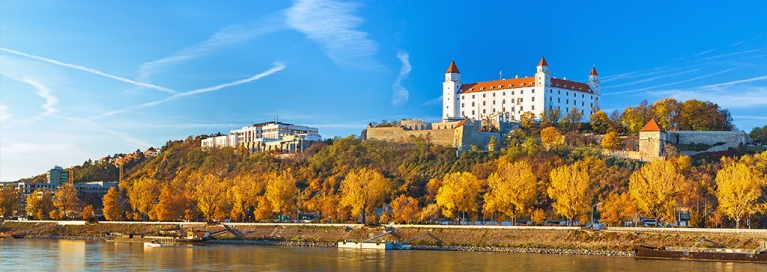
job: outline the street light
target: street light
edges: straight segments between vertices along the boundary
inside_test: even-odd
[[[594,229],[594,216],[595,210],[598,204],[599,203],[596,203],[592,205],[591,223],[591,229]]]

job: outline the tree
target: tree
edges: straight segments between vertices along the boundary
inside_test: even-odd
[[[81,216],[83,220],[91,220],[95,218],[95,213],[94,208],[92,205],[88,205],[84,207],[81,213]]]
[[[607,132],[609,127],[609,121],[608,117],[606,113],[600,110],[599,110],[595,112],[589,117],[589,122],[594,132],[599,134],[603,134]]]
[[[583,113],[575,107],[571,107],[566,113],[564,117],[560,121],[560,127],[564,130],[571,132],[577,131],[579,129],[581,121],[583,118]]]
[[[745,216],[759,210],[756,204],[759,197],[762,196],[762,189],[767,183],[767,179],[753,169],[751,169],[744,163],[729,164],[717,172],[716,181],[717,186],[716,195],[719,202],[719,209],[725,214],[736,221],[736,228],[740,228],[740,220]]]
[[[601,206],[600,220],[609,225],[613,225],[622,222],[628,221],[636,217],[637,213],[637,208],[635,203],[630,194],[628,193],[619,194],[614,192],[611,192]]]
[[[185,211],[189,205],[189,200],[184,195],[181,189],[176,186],[167,185],[162,188],[157,205],[154,207],[153,218],[154,220],[163,221],[173,221],[180,220],[185,216]]]
[[[108,191],[104,196],[102,200],[103,206],[104,206],[103,210],[103,214],[106,220],[114,221],[121,219],[122,209],[120,208],[119,197],[119,193],[116,187],[111,187]]]
[[[542,143],[547,144],[557,144],[562,142],[563,140],[561,131],[555,127],[548,127],[542,130],[541,130],[540,134]]]
[[[54,193],[50,190],[37,189],[31,194],[27,198],[27,205],[26,209],[28,215],[33,215],[36,219],[41,220],[47,219],[51,212],[55,208],[53,204],[53,197]]]
[[[489,141],[487,145],[488,151],[492,152],[496,150],[497,146],[497,140],[495,136],[492,136]]]
[[[561,117],[561,111],[559,107],[551,107],[553,108],[549,108],[542,112],[542,120],[547,121],[552,124],[558,124]]]
[[[646,124],[643,120],[641,113],[636,108],[632,107],[627,107],[623,112],[621,116],[621,126],[627,128],[628,132],[633,135],[638,134],[639,130]]]
[[[551,183],[547,191],[550,198],[555,201],[552,205],[556,213],[568,218],[572,225],[574,219],[589,211],[595,192],[592,187],[591,179],[586,169],[579,162],[571,165],[563,165],[552,170],[549,175]]]
[[[676,100],[672,98],[665,98],[655,102],[650,108],[651,111],[657,123],[662,129],[669,130],[676,130],[679,124],[679,116],[681,108],[681,104]]]
[[[677,204],[676,196],[677,198],[678,189],[684,182],[684,177],[672,162],[663,160],[656,160],[644,166],[631,174],[629,181],[629,191],[637,205],[638,209],[645,214],[645,217],[656,218],[661,218],[667,221],[674,221]]]
[[[54,205],[58,210],[58,214],[60,219],[67,219],[75,217],[80,210],[79,209],[80,203],[77,197],[77,193],[76,189],[72,183],[67,183],[64,185],[59,187],[57,193],[56,191],[54,201]]]
[[[617,150],[621,149],[622,145],[620,139],[620,138],[616,132],[612,131],[608,133],[607,133],[603,139],[601,144],[604,149],[611,150]]]
[[[488,178],[488,191],[484,198],[485,202],[484,207],[485,212],[502,212],[512,218],[512,224],[515,224],[517,216],[527,210],[536,196],[536,191],[537,179],[532,170],[532,167],[523,161],[513,163],[507,162],[498,165],[498,170]]]
[[[198,174],[193,177],[195,185],[193,193],[193,197],[196,201],[197,207],[207,221],[211,221],[215,219],[222,219],[230,213],[226,209],[226,205],[231,203],[226,200],[226,190],[228,186],[217,177],[210,174]]]
[[[161,186],[160,181],[149,177],[142,177],[129,184],[124,185],[127,192],[127,196],[131,205],[133,210],[145,216],[149,216],[153,212],[154,208],[158,201],[158,198],[161,192]]]
[[[756,143],[761,144],[767,144],[767,125],[764,126],[760,128],[758,127],[753,128],[749,135]]]
[[[297,194],[296,181],[294,177],[289,172],[283,172],[279,174],[273,173],[270,174],[266,186],[265,197],[270,203],[273,212],[282,215],[290,212],[295,207]]]
[[[8,218],[14,215],[21,199],[21,195],[16,186],[9,184],[5,184],[0,192],[0,213],[4,218]]]
[[[417,220],[417,216],[419,212],[418,202],[415,198],[402,194],[391,202],[391,206],[393,211],[393,220],[394,222],[411,224]]]
[[[520,117],[520,123],[521,127],[528,130],[532,129],[535,125],[535,115],[534,113],[530,111],[525,111]]]
[[[366,223],[366,215],[374,212],[375,208],[383,205],[385,198],[391,190],[391,184],[384,176],[377,171],[365,168],[357,170],[353,170],[348,173],[341,183],[341,198],[340,205],[351,208],[351,215],[356,218],[361,214],[363,224]]]
[[[457,217],[460,225],[461,219],[458,212],[468,212],[477,211],[479,202],[478,199],[481,188],[479,180],[472,174],[468,172],[456,172],[454,173],[446,174],[442,182],[436,197],[437,204],[442,208],[442,214],[446,217],[450,218]]]
[[[535,224],[537,225],[541,225],[545,222],[546,218],[546,214],[544,210],[542,209],[535,209],[532,213],[531,217],[531,221]]]

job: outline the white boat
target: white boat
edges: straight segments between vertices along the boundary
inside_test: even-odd
[[[165,246],[161,243],[155,240],[156,241],[146,242],[144,243],[144,247],[161,247]]]
[[[368,249],[389,250],[403,250],[410,249],[410,245],[403,244],[394,242],[384,242],[386,241],[378,242],[356,242],[344,241],[337,243],[338,248]]]

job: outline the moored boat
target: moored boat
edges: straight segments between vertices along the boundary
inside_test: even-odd
[[[13,232],[15,233],[11,233],[10,236],[15,239],[22,239],[26,237],[26,233],[24,232]]]
[[[163,247],[164,245],[158,241],[154,240],[153,241],[147,242],[144,243],[144,247]]]
[[[635,257],[639,259],[663,259],[686,260],[724,261],[751,262],[762,262],[767,263],[767,242],[763,242],[761,247],[755,250],[739,249],[711,248],[696,248],[700,243],[707,240],[704,238],[693,246],[688,248],[640,246],[635,247]]]

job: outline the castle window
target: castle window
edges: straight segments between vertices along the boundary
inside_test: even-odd
[[[553,101],[553,97],[550,97],[550,101]]]
[[[564,85],[564,88],[567,88],[567,85]]]
[[[512,91],[511,95],[514,95],[515,93],[516,92]]]
[[[476,106],[475,105],[475,102],[472,102],[472,107]]]
[[[533,97],[532,96],[531,101],[535,101],[535,97]]]
[[[486,94],[483,94],[483,98],[486,97]],[[492,88],[492,87],[491,86],[491,88]]]
[[[475,95],[472,95],[472,99],[476,98],[475,97]]]
[[[579,91],[582,91],[582,87],[579,87]]]
[[[494,101],[493,99],[492,104],[495,105],[496,103],[495,99]]]
[[[582,98],[585,98],[585,96],[586,95],[582,94]]]
[[[561,103],[561,98],[558,98],[558,103]]]
[[[513,106],[511,109],[511,112],[514,112],[515,108]]]
[[[590,107],[594,108],[593,107],[593,103],[590,103]]]
[[[462,94],[461,99],[465,99],[465,95],[464,97]]]
[[[535,109],[534,104],[531,109],[533,112]]]
[[[520,112],[524,111],[523,108],[523,106],[520,106]]]
[[[496,95],[496,93],[493,93],[492,96],[495,97]],[[500,87],[499,86],[499,88],[500,88]]]
[[[524,94],[523,93],[523,90],[520,90],[520,95]]]
[[[529,86],[533,86],[532,82],[529,82]]]
[[[461,107],[465,107],[464,103],[461,103]]]
[[[505,104],[505,99],[503,99],[502,102],[502,104]]]
[[[490,90],[493,90],[495,88],[492,86],[490,86]]]
[[[526,85],[523,83],[520,85],[523,87]]]
[[[485,108],[484,110],[483,108],[483,114],[487,113],[486,112]]]
[[[502,85],[498,85],[497,89],[498,87],[498,89],[502,89]]]
[[[582,106],[585,106],[585,104],[586,103],[582,102]]]
[[[569,96],[569,92],[566,92],[566,96]]]
[[[484,91],[484,87],[482,87],[481,86],[480,91]]]
[[[484,100],[482,104],[484,107],[486,104],[486,102]]]
[[[559,87],[559,84],[558,83],[554,86]]]
[[[505,96],[505,92],[501,92],[503,93],[501,94]]]
[[[532,91],[533,95],[535,92],[535,90],[533,88]]]
[[[475,115],[475,111],[473,109],[472,111],[472,115]]]
[[[463,110],[461,113],[462,116],[465,116],[465,112]]]
[[[496,112],[496,109],[494,108],[493,107],[492,112]]]
[[[566,104],[569,104],[569,99],[567,99],[566,102]]]
[[[550,93],[553,93],[553,89],[550,89]]]
[[[577,106],[577,102],[578,101],[574,100],[574,105]]]

